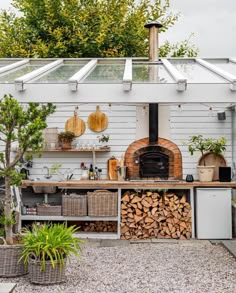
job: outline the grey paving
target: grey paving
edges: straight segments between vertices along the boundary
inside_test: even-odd
[[[3,282],[5,283],[0,283],[0,293],[11,293],[13,292],[15,287],[16,287],[16,283],[9,283]]]
[[[236,239],[234,240],[223,240],[222,243],[227,250],[236,258]]]

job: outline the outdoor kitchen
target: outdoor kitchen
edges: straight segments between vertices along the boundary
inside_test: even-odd
[[[150,39],[149,59],[142,58],[42,59],[16,60],[11,64],[6,64],[10,60],[5,60],[0,69],[4,81],[0,90],[0,94],[11,93],[26,109],[33,96],[35,102],[42,103],[51,102],[56,108],[55,112],[47,118],[47,127],[43,133],[44,143],[40,157],[29,149],[24,157],[20,171],[25,173],[26,179],[22,182],[21,193],[18,197],[19,205],[19,227],[33,222],[54,221],[64,221],[81,227],[82,237],[96,238],[135,239],[161,238],[188,239],[197,237],[203,239],[232,238],[231,199],[232,190],[236,187],[236,182],[230,178],[236,173],[234,168],[235,156],[235,106],[236,60],[232,58],[219,59],[181,58],[158,58],[158,29],[162,26],[157,22],[152,22],[144,26],[149,29]],[[200,155],[192,145],[196,139],[204,140],[206,136],[206,142],[217,146],[218,152],[213,156],[206,153],[199,159]],[[216,166],[211,168],[211,180],[201,180],[197,168],[212,164]],[[16,155],[19,150],[17,144],[12,149],[12,156]],[[18,69],[24,69],[24,74],[17,75]],[[217,219],[210,214],[217,210]]]

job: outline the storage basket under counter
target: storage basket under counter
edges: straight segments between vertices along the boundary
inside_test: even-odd
[[[107,190],[96,190],[93,192],[87,192],[88,204],[88,216],[95,217],[116,217],[118,213],[117,209],[118,201],[118,192],[111,192]]]
[[[79,194],[74,193],[67,195],[63,194],[62,197],[62,212],[63,216],[87,216],[87,195],[85,194]]]
[[[38,205],[37,208],[37,212],[38,216],[61,216],[62,214],[62,206],[60,205]]]

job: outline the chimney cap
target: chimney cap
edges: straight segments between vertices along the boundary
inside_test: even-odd
[[[150,28],[154,26],[158,28],[160,28],[164,26],[159,22],[155,20],[153,21],[152,21],[148,23],[147,23],[143,26],[146,28]]]

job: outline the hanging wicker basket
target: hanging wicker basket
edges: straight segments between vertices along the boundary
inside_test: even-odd
[[[3,277],[11,277],[20,276],[28,273],[28,269],[23,263],[23,261],[19,262],[20,256],[21,258],[21,253],[23,249],[23,246],[19,245],[0,245],[0,276]]]

